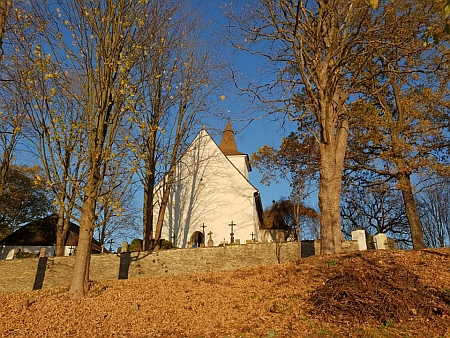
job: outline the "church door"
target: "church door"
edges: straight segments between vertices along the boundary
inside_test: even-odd
[[[199,231],[195,231],[191,236],[190,241],[191,245],[196,248],[202,246],[200,245],[204,244],[204,237],[203,233]]]

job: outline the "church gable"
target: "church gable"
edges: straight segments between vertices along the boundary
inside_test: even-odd
[[[259,227],[259,220],[256,199],[257,190],[229,159],[214,141],[206,130],[202,130],[192,142],[179,162],[175,172],[175,181],[172,187],[164,223],[163,235],[179,247],[186,247],[188,243],[199,242],[199,238],[204,241],[210,238],[216,246],[221,242],[230,240],[230,232],[229,223],[234,222],[233,230],[235,237],[245,243],[245,239],[251,239]]]
[[[220,184],[227,185],[237,183],[241,189],[248,188],[255,190],[253,186],[228,157],[215,142],[206,130],[202,130],[189,147],[182,158],[177,169],[181,173],[185,173],[178,178],[182,179],[184,175],[185,177],[191,176],[194,178],[200,178],[201,183],[206,185],[205,179],[209,178],[217,182],[214,184]],[[218,183],[222,178],[224,182]],[[247,156],[240,152],[241,156]],[[239,182],[231,182],[236,180]]]

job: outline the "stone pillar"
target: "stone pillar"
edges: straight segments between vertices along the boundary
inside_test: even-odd
[[[276,240],[278,243],[285,242],[285,236],[284,231],[280,230],[278,232],[277,230],[276,236]]]
[[[46,249],[47,248],[43,247],[40,249],[39,258],[47,257],[46,256]]]
[[[314,254],[316,255],[320,255],[322,254],[321,245],[321,240],[314,240]]]

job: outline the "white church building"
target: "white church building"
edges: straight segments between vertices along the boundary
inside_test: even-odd
[[[171,189],[170,199],[166,210],[162,234],[162,238],[172,242],[175,246],[180,248],[204,246],[215,246],[229,244],[244,244],[252,242],[271,241],[267,237],[267,231],[261,230],[262,218],[262,204],[259,192],[250,182],[248,177],[251,170],[248,155],[237,150],[234,134],[230,121],[228,121],[219,146],[213,139],[206,130],[202,129],[189,146],[176,167],[174,183]],[[154,228],[155,228],[159,208],[157,204],[154,209]],[[155,193],[158,201],[160,190],[157,185]]]

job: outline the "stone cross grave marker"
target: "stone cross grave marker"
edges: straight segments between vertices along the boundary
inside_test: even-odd
[[[208,235],[209,235],[208,243],[208,247],[212,247],[214,245],[214,241],[212,239],[212,233],[213,235],[212,231],[209,231]]]
[[[231,223],[228,225],[231,227],[230,240],[230,244],[234,244],[234,226],[237,225],[233,223],[233,221],[231,221]]]

